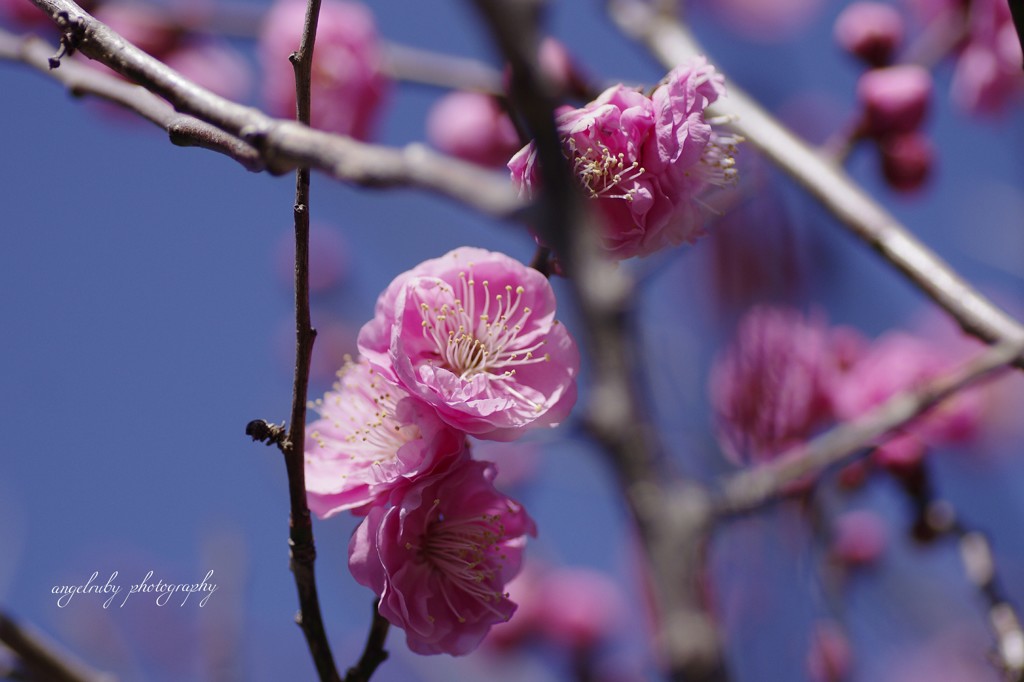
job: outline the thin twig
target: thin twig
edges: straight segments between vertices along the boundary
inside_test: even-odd
[[[134,46],[86,12],[72,0],[31,0],[58,23],[69,45],[168,101],[177,111],[193,116],[253,146],[258,151],[267,171],[280,174],[307,166],[343,181],[370,187],[416,187],[448,197],[491,216],[502,218],[512,217],[527,206],[519,199],[506,174],[481,172],[479,166],[439,154],[418,143],[400,149],[362,143],[347,137],[315,130],[296,122],[273,118],[256,109],[229,101],[197,85]]]
[[[6,613],[0,610],[0,641],[16,654],[27,669],[40,679],[44,679],[50,682],[116,682],[116,678],[112,675],[95,671],[59,649],[39,634],[27,629]]]
[[[379,612],[377,601],[374,600],[371,625],[363,652],[356,665],[348,669],[344,682],[368,682],[375,671],[388,657],[388,653],[384,648],[385,642],[390,624]]]
[[[1018,340],[1002,342],[916,390],[898,394],[861,417],[839,425],[805,444],[789,450],[767,464],[735,474],[723,483],[721,497],[717,504],[719,516],[749,513],[778,498],[791,485],[802,478],[815,475],[830,467],[845,463],[879,437],[912,420],[943,400],[1010,364],[1024,352],[1024,342]]]
[[[296,170],[296,196],[293,209],[295,233],[295,300],[296,344],[291,417],[287,439],[281,448],[285,456],[290,500],[290,565],[297,587],[300,609],[296,619],[304,634],[321,682],[340,682],[322,619],[315,578],[315,561],[316,555],[310,510],[307,503],[304,470],[305,458],[304,443],[310,364],[316,333],[311,324],[309,296],[309,226],[310,170],[304,167]],[[298,122],[308,124],[310,115],[310,83],[316,33],[321,0],[308,0],[302,36],[298,51],[288,57],[294,67]]]
[[[499,0],[476,0],[476,5],[510,66],[510,101],[537,146],[542,192],[537,228],[573,285],[591,351],[593,370],[589,419],[592,430],[606,451],[619,478],[649,562],[659,645],[669,678],[691,682],[720,682],[726,680],[717,633],[703,603],[700,580],[708,529],[707,495],[702,488],[670,474],[660,446],[646,419],[638,385],[638,352],[633,342],[633,282],[601,253],[582,198],[569,172],[554,121],[555,89],[543,76],[537,63],[537,26],[541,9],[540,2],[503,2]]]
[[[917,287],[951,315],[965,331],[989,343],[1004,340],[1024,340],[1024,327],[969,285],[946,263],[916,238],[893,216],[874,200],[839,167],[820,155],[769,114],[734,84],[729,83],[729,95],[708,108],[708,115],[729,119],[728,125],[791,176],[838,218],[841,223],[898,269]],[[643,42],[666,67],[672,67],[705,52],[692,35],[674,16],[656,13],[641,0],[612,0],[609,4],[612,17],[625,32]],[[1018,358],[1014,364],[1024,369],[1024,358]]]

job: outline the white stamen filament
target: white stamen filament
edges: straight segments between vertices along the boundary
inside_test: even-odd
[[[522,286],[505,285],[503,293],[493,292],[489,281],[482,281],[483,300],[477,301],[477,285],[471,272],[460,272],[455,290],[445,289],[452,299],[436,308],[425,302],[420,303],[423,334],[436,347],[441,364],[465,381],[484,372],[492,379],[500,381],[511,379],[519,367],[546,361],[549,356],[539,352],[546,342],[542,340],[525,347],[517,346],[519,334],[525,329],[533,311],[522,304],[525,291]]]

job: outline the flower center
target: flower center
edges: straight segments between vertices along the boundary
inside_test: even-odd
[[[394,460],[400,447],[420,436],[419,428],[413,424],[403,424],[395,417],[396,399],[393,388],[368,368],[348,362],[338,373],[339,378],[326,398],[310,403],[310,407],[332,423],[335,432],[327,435],[316,429],[310,435],[320,446],[344,452],[353,460],[360,460],[378,468],[385,463]]]
[[[573,170],[592,198],[614,198],[632,201],[637,193],[635,188],[627,189],[621,186],[639,177],[646,171],[636,160],[627,165],[624,153],[613,154],[604,143],[597,142],[581,151],[574,138],[569,137],[567,158],[573,162]]]
[[[462,519],[446,518],[443,513],[435,513],[441,502],[435,498],[431,515],[437,515],[428,525],[420,547],[408,542],[406,548],[417,550],[421,559],[427,563],[444,579],[440,581],[440,591],[447,605],[460,622],[465,622],[465,617],[460,611],[461,599],[454,598],[454,591],[469,598],[500,617],[505,617],[495,606],[505,595],[493,586],[501,577],[501,556],[498,544],[505,534],[500,514],[484,515]]]
[[[514,377],[517,367],[549,360],[548,354],[535,355],[546,342],[542,340],[523,348],[518,337],[532,314],[532,308],[522,305],[524,287],[505,285],[503,292],[493,292],[488,280],[482,282],[482,295],[479,301],[477,287],[472,273],[459,272],[456,292],[444,285],[442,291],[450,295],[453,300],[433,306],[425,302],[420,303],[423,335],[437,351],[441,365],[465,380],[484,372],[499,380]]]

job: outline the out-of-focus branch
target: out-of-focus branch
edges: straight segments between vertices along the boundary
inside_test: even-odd
[[[913,391],[898,394],[864,416],[842,424],[801,446],[793,448],[767,464],[735,474],[723,484],[721,497],[717,503],[717,513],[727,515],[748,513],[784,494],[787,488],[802,478],[820,473],[827,468],[844,463],[881,436],[910,421],[953,394],[1015,361],[1024,351],[1024,340],[1002,342],[946,374]]]
[[[54,53],[54,47],[36,36],[15,36],[0,28],[0,59],[22,62],[60,82],[76,97],[93,96],[111,102],[134,112],[167,131],[171,141],[178,146],[193,146],[208,149],[228,156],[250,171],[264,171],[264,163],[256,149],[243,141],[209,124],[192,117],[178,113],[165,101],[142,88],[72,60],[66,60],[58,70],[50,70],[49,59]]]
[[[268,171],[280,174],[307,166],[346,182],[369,187],[416,187],[448,197],[491,216],[507,218],[526,207],[504,174],[483,172],[480,167],[433,152],[423,145],[415,144],[400,149],[362,143],[347,137],[315,130],[296,122],[273,118],[256,109],[229,101],[197,85],[134,46],[86,12],[72,0],[31,0],[56,20],[63,32],[65,45],[103,63],[130,80],[165,99],[178,111],[196,117],[253,146],[260,155]]]
[[[116,682],[116,678],[109,674],[95,671],[58,649],[55,645],[36,633],[24,627],[9,615],[0,610],[0,641],[16,654],[29,672],[37,678],[49,682]]]
[[[672,475],[660,453],[660,447],[645,417],[638,387],[637,350],[634,345],[632,300],[633,282],[601,254],[596,235],[588,222],[584,201],[571,176],[554,121],[555,90],[544,78],[537,63],[537,26],[542,7],[540,2],[505,2],[501,0],[476,0],[476,5],[510,66],[510,101],[536,145],[543,190],[537,227],[544,243],[551,248],[574,287],[591,352],[593,374],[588,418],[594,434],[604,447],[619,478],[649,563],[659,646],[669,678],[691,682],[721,682],[726,679],[717,632],[702,602],[701,581],[709,515],[706,490]]]
[[[433,52],[395,43],[389,43],[384,45],[385,68],[392,77],[399,80],[450,89],[471,90],[497,95],[504,95],[502,72],[480,61]]]
[[[989,540],[982,531],[971,528],[960,520],[953,504],[935,494],[927,468],[922,466],[901,478],[903,486],[914,508],[913,534],[917,540],[928,544],[950,539],[956,542],[966,576],[986,607],[989,626],[996,641],[993,662],[1000,669],[1004,682],[1021,682],[1024,678],[1024,631],[1019,614],[1000,585],[995,558]]]
[[[315,562],[316,554],[311,517],[306,497],[305,475],[305,430],[310,364],[316,333],[311,324],[309,293],[309,226],[310,170],[303,167],[296,170],[296,191],[293,209],[295,237],[295,265],[294,269],[296,344],[291,416],[287,439],[280,445],[285,458],[290,500],[290,566],[294,576],[299,599],[300,610],[296,619],[304,634],[321,682],[340,682],[322,619],[315,577]],[[308,0],[302,36],[298,51],[289,56],[294,68],[298,122],[308,124],[310,116],[311,71],[321,0]]]
[[[728,96],[708,108],[708,114],[729,118],[729,125],[799,183],[828,209],[854,234],[873,248],[956,320],[965,331],[991,344],[1001,340],[1024,340],[1024,326],[1001,310],[967,283],[946,263],[917,239],[887,211],[863,191],[842,169],[819,154],[766,112],[738,87],[730,83]],[[609,4],[612,17],[625,32],[643,42],[666,67],[672,67],[704,52],[688,30],[672,15],[657,13],[643,0],[612,0]],[[1017,358],[1015,365],[1024,368],[1024,359]]]

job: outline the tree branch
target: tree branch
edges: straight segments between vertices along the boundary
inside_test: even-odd
[[[803,445],[790,449],[769,463],[737,473],[723,482],[721,498],[715,503],[718,515],[749,513],[780,496],[791,485],[802,478],[818,474],[827,468],[845,463],[879,437],[908,422],[955,393],[1015,361],[1024,351],[1024,340],[1002,342],[916,390],[898,394],[860,418],[841,424]]]
[[[702,602],[701,579],[709,516],[706,491],[695,484],[679,480],[669,472],[655,435],[644,416],[637,370],[638,351],[633,343],[633,286],[627,275],[601,253],[596,234],[588,222],[584,200],[574,183],[565,160],[554,119],[554,88],[545,80],[537,62],[537,25],[541,8],[540,2],[504,2],[500,0],[474,1],[511,68],[510,99],[536,146],[543,190],[537,227],[544,243],[553,250],[574,288],[591,351],[593,373],[589,417],[592,430],[606,451],[619,479],[650,565],[659,646],[670,678],[690,682],[720,682],[726,679],[717,632]]]
[[[299,123],[271,117],[256,109],[229,101],[195,84],[131,44],[86,12],[72,0],[31,0],[53,18],[64,33],[65,43],[168,101],[176,110],[206,122],[256,148],[268,172],[280,174],[304,167],[321,171],[339,180],[367,187],[416,187],[448,197],[491,216],[508,219],[526,207],[504,174],[483,172],[479,166],[454,159],[432,151],[418,143],[400,149],[362,143],[346,137],[312,129]]]
[[[304,634],[321,682],[341,682],[323,625],[315,578],[315,562],[316,554],[311,517],[306,497],[305,472],[305,431],[310,365],[316,332],[311,325],[309,294],[309,227],[310,171],[304,167],[296,170],[296,191],[293,209],[295,236],[295,267],[294,271],[296,343],[291,416],[288,435],[281,448],[285,457],[290,499],[290,566],[294,576],[299,598],[300,610],[296,619]],[[321,0],[308,0],[302,36],[298,51],[289,57],[294,69],[298,122],[308,124],[310,116],[310,85],[313,56]]]
[[[901,271],[910,281],[954,318],[965,331],[989,343],[1007,340],[1024,340],[1024,327],[969,285],[946,263],[917,239],[887,211],[869,196],[839,167],[829,162],[772,117],[738,87],[730,82],[728,96],[708,108],[709,115],[727,117],[731,128],[744,137],[783,170],[790,175],[840,220],[848,229]],[[658,14],[640,0],[611,0],[609,7],[613,19],[626,33],[643,42],[666,67],[673,67],[704,51],[685,27],[672,15]],[[1018,358],[1014,364],[1024,369],[1024,358]]]
[[[116,682],[116,678],[110,674],[97,672],[74,660],[66,653],[58,650],[55,645],[38,634],[28,630],[6,613],[0,610],[0,641],[14,652],[32,673],[49,682]]]

